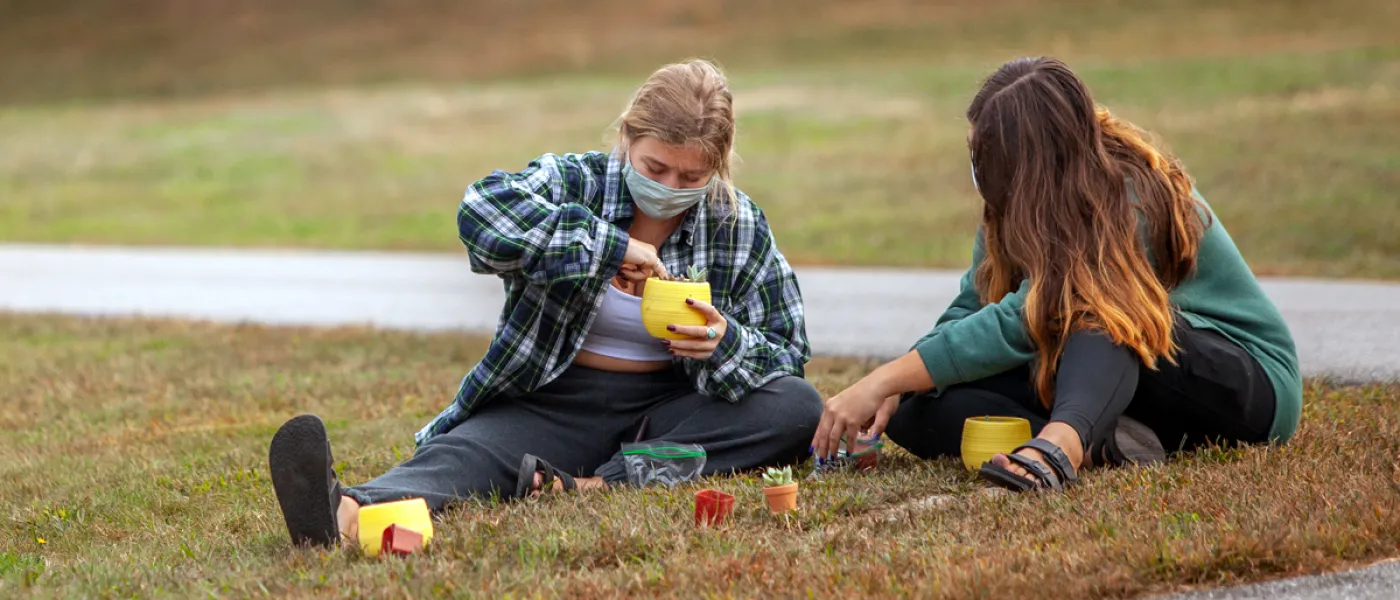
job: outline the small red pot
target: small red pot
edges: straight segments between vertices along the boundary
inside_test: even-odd
[[[858,471],[871,471],[877,468],[879,460],[879,450],[872,450],[874,443],[863,443],[858,439],[851,451],[852,454],[859,454],[855,459],[854,469]]]
[[[385,529],[382,536],[381,554],[388,554],[404,556],[417,552],[423,546],[423,535],[416,531],[394,524]]]
[[[870,452],[868,453],[857,457],[855,466],[857,471],[874,471],[878,466],[879,458],[879,454],[875,452]]]
[[[717,525],[725,521],[732,511],[735,499],[733,495],[710,489],[706,489],[696,493],[694,515],[696,525]]]

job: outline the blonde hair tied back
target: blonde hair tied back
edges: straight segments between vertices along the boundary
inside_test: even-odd
[[[667,145],[698,147],[715,173],[708,195],[712,204],[733,210],[737,204],[737,196],[731,180],[731,167],[734,155],[735,121],[732,99],[726,76],[716,64],[702,59],[692,59],[660,67],[638,88],[615,124],[617,142],[624,148],[640,137],[650,136]]]

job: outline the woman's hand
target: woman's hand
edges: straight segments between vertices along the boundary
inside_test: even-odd
[[[663,276],[667,274],[665,267],[660,260],[655,247],[645,242],[640,241],[635,238],[629,238],[628,244],[619,274],[626,279],[634,282],[643,281],[653,276]]]
[[[662,343],[669,347],[671,354],[699,360],[709,359],[727,332],[727,319],[710,304],[689,298],[685,303],[706,317],[707,326],[692,326],[668,325],[668,331],[694,338],[690,340],[662,340]]]
[[[812,442],[815,457],[826,459],[837,454],[843,435],[847,441],[849,449],[854,442],[863,427],[868,427],[871,436],[882,433],[890,417],[898,406],[898,396],[889,396],[866,378],[826,401],[823,415]]]
[[[815,457],[830,458],[838,452],[843,434],[852,445],[863,426],[872,435],[881,434],[899,406],[899,395],[906,392],[922,392],[935,388],[933,382],[918,352],[909,352],[902,357],[880,367],[849,388],[826,401],[823,415],[812,442]]]

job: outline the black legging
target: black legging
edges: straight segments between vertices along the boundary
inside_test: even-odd
[[[1027,418],[1035,435],[1050,421],[1062,421],[1076,429],[1087,451],[1108,438],[1121,415],[1128,415],[1154,430],[1168,452],[1193,449],[1209,443],[1260,442],[1268,440],[1276,403],[1275,391],[1262,368],[1250,354],[1216,332],[1179,325],[1173,333],[1180,348],[1176,366],[1161,360],[1156,371],[1146,368],[1130,349],[1115,344],[1102,333],[1085,331],[1072,335],[1064,348],[1055,383],[1056,400],[1052,410],[1044,409],[1034,392],[1030,367],[1026,366],[976,381],[950,387],[939,397],[924,395],[905,398],[887,426],[890,439],[919,457],[959,456],[964,419],[981,416],[1011,416]]]

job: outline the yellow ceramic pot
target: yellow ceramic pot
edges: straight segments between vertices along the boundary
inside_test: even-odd
[[[644,326],[651,335],[658,338],[676,340],[690,338],[666,330],[669,325],[696,326],[704,326],[707,322],[702,313],[686,304],[686,299],[693,299],[711,303],[711,294],[708,282],[681,282],[658,279],[648,279],[645,284],[642,297],[641,312]]]
[[[428,544],[433,535],[433,526],[429,510],[424,499],[416,498],[407,500],[364,506],[359,510],[358,525],[358,539],[361,550],[368,556],[376,556],[381,552],[382,538],[385,529],[394,524],[410,529],[422,534],[424,547]]]
[[[1030,424],[1026,419],[1013,417],[985,416],[968,418],[965,422],[961,447],[962,462],[968,470],[975,471],[986,461],[998,453],[1009,453],[1032,438]]]

